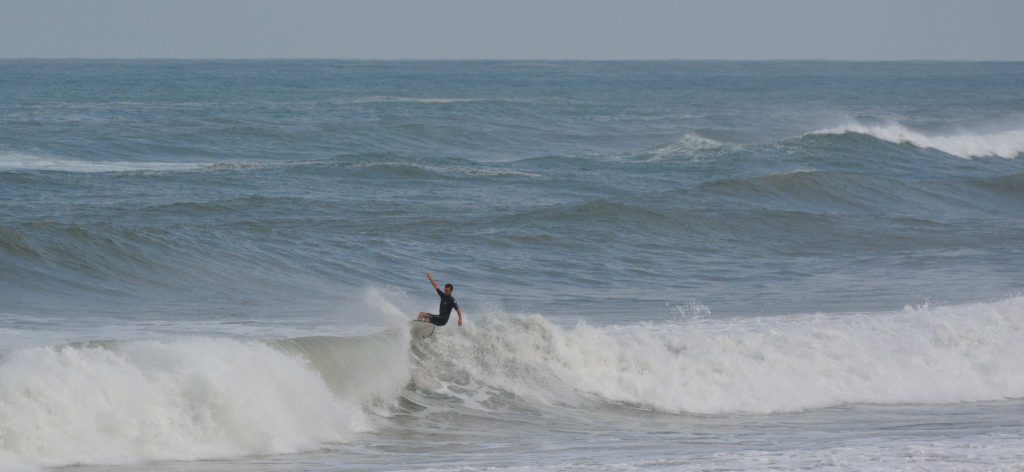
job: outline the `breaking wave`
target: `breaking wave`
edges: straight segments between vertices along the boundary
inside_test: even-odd
[[[899,123],[867,124],[853,122],[842,126],[814,131],[810,134],[829,135],[839,135],[850,133],[868,135],[886,141],[899,144],[911,144],[918,147],[935,149],[953,155],[965,158],[978,157],[991,157],[1014,158],[1024,152],[1024,127],[995,132],[978,132],[966,131],[950,134],[933,134],[915,130]]]
[[[515,408],[567,408],[580,414],[594,414],[594,408],[641,408],[672,414],[737,414],[787,412],[856,403],[897,404],[989,401],[1024,397],[1024,345],[1018,341],[1024,330],[1024,295],[996,302],[942,307],[914,307],[891,313],[838,315],[825,314],[715,320],[700,316],[673,323],[596,327],[581,322],[573,327],[560,327],[541,316],[513,317],[498,313],[481,316],[462,329],[442,329],[428,341],[411,343],[406,329],[394,328],[367,336],[298,338],[270,341],[211,338],[93,342],[18,349],[0,355],[0,457],[5,463],[42,465],[127,463],[167,459],[186,460],[314,450],[322,445],[348,441],[400,407],[405,396],[422,401],[426,409],[450,407],[453,399],[461,407],[514,415]],[[366,298],[397,326],[405,326],[400,311],[372,289]],[[446,405],[434,404],[439,394]]]
[[[617,403],[671,413],[716,414],[789,412],[847,404],[896,404],[989,401],[1024,397],[1024,345],[1018,341],[1024,330],[1024,296],[997,302],[944,307],[915,307],[892,313],[848,315],[813,315],[727,320],[695,320],[680,324],[630,326],[599,328],[582,323],[566,330],[537,315],[524,318],[495,317],[465,329],[465,336],[442,334],[428,346],[430,359],[441,359],[416,374],[451,391],[460,386],[471,390],[477,402],[481,392],[509,392],[533,404],[583,406],[593,401]]]

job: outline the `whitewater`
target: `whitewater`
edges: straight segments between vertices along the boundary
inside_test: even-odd
[[[52,61],[0,61],[0,125],[0,470],[555,470],[1019,470],[1024,464],[1024,272],[1024,68],[1018,63],[697,62]],[[443,326],[429,339],[412,339],[409,320],[438,306],[425,272],[453,285],[467,324]]]
[[[191,460],[311,451],[328,444],[341,445],[393,416],[411,397],[425,403],[419,406],[464,409],[513,417],[556,409],[560,415],[587,417],[596,409],[622,415],[633,409],[674,414],[725,415],[797,412],[853,405],[948,404],[1024,399],[1023,348],[1019,340],[1024,327],[1024,298],[1016,297],[998,302],[944,307],[909,307],[898,312],[838,315],[817,314],[719,320],[699,317],[652,325],[594,327],[583,322],[560,328],[540,315],[487,314],[463,331],[442,331],[435,340],[414,342],[405,328],[392,328],[373,335],[346,337],[308,337],[273,340],[192,337],[147,341],[95,341],[13,350],[0,358],[0,420],[5,456],[10,460],[47,465],[135,463],[162,459]]]

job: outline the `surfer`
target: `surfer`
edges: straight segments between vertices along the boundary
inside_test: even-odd
[[[458,315],[458,325],[463,326],[463,314],[456,301],[451,295],[453,290],[453,285],[449,283],[445,284],[443,293],[430,273],[427,273],[427,277],[440,298],[439,313],[436,315],[425,312],[420,312],[417,320],[429,322],[437,326],[442,326],[447,323],[452,309],[454,308]]]

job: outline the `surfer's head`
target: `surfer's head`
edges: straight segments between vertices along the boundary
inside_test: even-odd
[[[450,296],[454,288],[452,284],[451,283],[447,283],[444,287],[444,291],[445,295],[449,295]]]

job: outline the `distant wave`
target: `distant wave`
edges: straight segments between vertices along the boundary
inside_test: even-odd
[[[866,174],[846,173],[801,169],[788,172],[750,177],[734,178],[712,181],[698,186],[701,193],[712,196],[715,201],[730,201],[733,205],[751,206],[765,206],[770,208],[830,213],[837,212],[874,210],[879,211],[891,211],[902,208],[911,211],[921,208],[947,208],[950,203],[933,194],[929,189],[902,182],[898,180]]]
[[[901,123],[869,124],[853,122],[842,126],[814,131],[810,134],[825,135],[840,135],[848,133],[854,133],[872,136],[885,141],[901,144],[906,143],[922,148],[931,148],[953,155],[966,158],[995,156],[1005,158],[1014,158],[1024,152],[1024,128],[1019,128],[996,132],[980,132],[964,131],[952,134],[931,134],[911,129]]]

